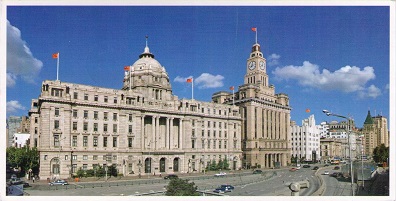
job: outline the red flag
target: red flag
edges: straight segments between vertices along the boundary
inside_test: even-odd
[[[59,52],[52,54],[52,58],[55,59],[57,59],[59,56]]]
[[[310,109],[308,108],[304,111],[306,111],[306,113],[310,113]]]
[[[231,85],[230,90],[234,90],[234,86],[232,86]]]
[[[124,69],[125,71],[129,71],[130,70],[130,66],[125,66]]]
[[[255,32],[258,30],[256,29],[258,28],[254,27],[250,29]]]
[[[191,83],[193,80],[193,78],[189,78],[185,81],[187,81],[187,83]]]

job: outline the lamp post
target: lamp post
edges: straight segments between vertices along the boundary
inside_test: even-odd
[[[58,143],[59,143],[58,158],[57,162],[58,168],[58,172],[59,178],[61,174],[60,173],[60,168],[61,170],[60,165],[60,152],[62,148],[61,143],[62,140],[66,139],[66,137],[61,138],[63,139],[59,139]]]
[[[347,128],[348,126],[347,133],[348,138],[349,152],[350,169],[351,179],[351,184],[352,196],[356,195],[355,194],[353,186],[354,179],[353,168],[353,163],[351,155],[351,151],[350,136],[351,133],[350,132],[351,128],[349,127],[351,126],[350,123],[351,119],[347,117],[340,115],[332,113],[327,110],[323,110],[323,114],[324,113],[328,116],[334,116],[346,119],[348,121]]]

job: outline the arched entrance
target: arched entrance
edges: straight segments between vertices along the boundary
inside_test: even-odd
[[[145,173],[151,173],[151,163],[152,159],[150,158],[146,158],[145,161],[145,168],[144,166]]]
[[[160,161],[160,172],[166,172],[166,168],[165,163],[166,159],[165,158],[161,158]]]
[[[238,157],[235,156],[233,159],[233,165],[232,169],[235,170],[236,170],[237,165]]]
[[[60,178],[60,162],[59,158],[53,158],[50,163],[52,177],[55,178]]]
[[[175,158],[173,161],[173,170],[174,172],[178,172],[179,170],[179,164],[180,158]]]

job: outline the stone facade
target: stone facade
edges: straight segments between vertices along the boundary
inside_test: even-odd
[[[387,147],[389,147],[389,134],[388,130],[387,119],[384,117],[380,115],[373,117],[371,115],[369,110],[363,126],[362,133],[364,136],[364,141],[365,155],[370,156],[372,156],[375,148],[380,145],[383,144]]]
[[[341,159],[343,156],[342,150],[343,150],[342,146],[342,142],[339,139],[323,138],[321,139],[320,140],[320,147],[321,157],[322,161],[326,161],[329,162],[334,159],[337,158],[337,159]]]
[[[212,98],[213,102],[231,105],[236,105],[240,107],[242,119],[242,125],[241,130],[242,134],[243,168],[252,168],[256,167],[267,168],[272,168],[276,166],[287,166],[291,160],[290,114],[291,108],[289,104],[289,100],[288,95],[281,93],[275,95],[275,87],[269,84],[269,78],[266,72],[266,61],[260,49],[260,45],[256,43],[253,46],[246,63],[246,73],[244,79],[244,84],[239,86],[237,92],[233,93],[223,91],[213,94]]]
[[[31,147],[38,147],[40,154],[40,178],[68,178],[80,168],[85,169],[91,169],[98,165],[103,166],[116,165],[119,172],[124,175],[151,174],[163,174],[183,172],[201,172],[211,160],[228,159],[231,169],[240,169],[242,164],[241,136],[242,128],[241,116],[238,106],[192,100],[180,99],[173,95],[169,79],[164,67],[156,60],[147,46],[136,62],[125,68],[125,72],[122,89],[113,89],[49,80],[43,81],[41,93],[38,99],[33,99],[29,113],[30,119]]]

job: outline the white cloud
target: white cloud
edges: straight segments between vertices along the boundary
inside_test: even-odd
[[[194,86],[195,86],[201,89],[210,88],[215,88],[222,87],[224,86],[223,81],[224,77],[221,75],[214,75],[207,73],[202,73],[199,77],[195,78],[194,79]],[[188,78],[192,78],[192,76],[184,77],[177,76],[174,80],[174,82],[186,83],[186,81]]]
[[[7,108],[6,109],[7,113],[13,113],[17,111],[18,110],[25,110],[26,108],[21,105],[18,101],[14,100],[7,102],[6,105]]]
[[[324,69],[321,72],[318,65],[313,64],[308,61],[304,61],[302,66],[293,66],[293,65],[282,67],[278,67],[272,72],[275,76],[275,79],[282,80],[296,80],[299,85],[308,87],[315,88],[322,90],[337,90],[342,91],[348,93],[355,92],[364,93],[362,94],[370,93],[374,93],[370,95],[363,95],[366,97],[370,97],[375,98],[382,93],[376,89],[379,89],[373,85],[367,88],[364,88],[368,81],[375,79],[374,68],[369,66],[365,67],[362,69],[358,67],[354,66],[347,66],[343,67],[333,72],[328,71],[330,70]]]
[[[381,95],[382,94],[380,89],[373,85],[370,85],[369,87],[363,90],[358,92],[359,98],[375,98]]]
[[[40,71],[43,65],[41,61],[35,58],[34,57],[27,44],[21,37],[21,32],[18,28],[11,25],[9,21],[7,21],[7,82],[8,86],[14,86],[17,80],[20,76],[24,81],[32,83]]]
[[[274,53],[272,54],[269,56],[268,55],[267,61],[268,59],[267,65],[270,66],[274,66],[279,64],[279,60],[281,56],[277,54]]]

